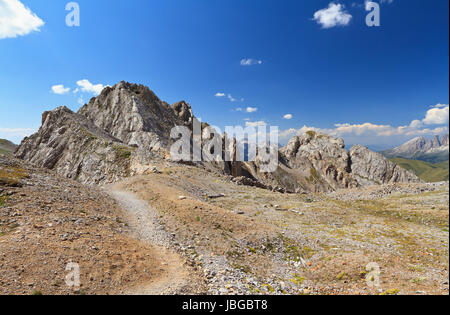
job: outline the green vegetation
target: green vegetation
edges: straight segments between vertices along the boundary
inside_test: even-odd
[[[0,207],[3,207],[6,201],[7,196],[0,196]]]
[[[298,286],[301,286],[306,279],[305,278],[300,276],[296,274],[295,274],[293,278],[290,279],[291,282]]]
[[[28,177],[28,172],[24,169],[17,167],[9,167],[5,168],[0,168],[0,184],[5,185],[10,187],[14,187],[19,185],[21,180]]]
[[[115,145],[114,148],[117,154],[117,157],[122,160],[126,160],[130,158],[132,154],[132,152],[130,149],[130,148],[123,146]]]
[[[401,291],[398,289],[390,289],[380,294],[381,295],[396,295]]]
[[[449,161],[442,162],[434,164],[418,160],[411,160],[399,158],[390,159],[391,161],[402,167],[415,173],[418,177],[427,182],[449,181]]]
[[[310,172],[310,177],[308,178],[309,182],[314,183],[320,183],[321,179],[320,176],[315,168],[311,167]]]

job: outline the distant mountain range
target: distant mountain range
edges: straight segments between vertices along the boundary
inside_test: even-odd
[[[436,136],[431,139],[427,139],[423,137],[418,137],[411,140],[402,145],[390,150],[380,152],[385,156],[389,158],[399,158],[408,159],[419,160],[431,163],[436,163],[443,162],[449,160],[449,134],[442,137]]]
[[[418,137],[411,140],[402,145],[390,150],[382,151],[381,153],[393,162],[402,167],[413,172],[424,181],[430,182],[449,181],[449,134],[441,137],[436,136],[431,139],[427,139],[423,137]]]
[[[13,143],[7,140],[1,139],[0,140],[0,154],[12,154],[15,150],[17,146]]]

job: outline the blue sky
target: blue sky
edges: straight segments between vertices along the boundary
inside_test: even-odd
[[[429,136],[448,132],[449,74],[449,2],[445,0],[385,0],[380,3],[381,27],[367,27],[364,0],[342,1],[304,0],[245,0],[170,0],[158,1],[138,0],[118,1],[96,0],[77,0],[80,7],[80,27],[68,27],[65,22],[67,1],[0,0],[0,137],[19,142],[23,136],[39,129],[42,112],[64,104],[75,111],[103,86],[112,85],[122,80],[148,85],[160,98],[170,103],[184,99],[192,105],[196,115],[216,126],[264,123],[279,126],[284,140],[307,129],[313,128],[344,138],[348,144],[358,143],[381,149],[395,145],[420,135]]]

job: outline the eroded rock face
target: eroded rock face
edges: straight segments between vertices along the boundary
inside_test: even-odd
[[[99,96],[92,99],[78,111],[78,114],[84,116],[91,121],[98,127],[109,133],[126,144],[136,146],[143,152],[158,152],[167,154],[170,143],[170,132],[173,127],[189,124],[189,120],[192,122],[193,113],[188,104],[184,102],[177,103],[172,107],[158,98],[148,87],[124,82],[121,82],[113,87],[106,87]]]
[[[246,168],[252,176],[272,190],[298,193],[309,192],[328,192],[340,189],[399,182],[420,182],[419,178],[410,172],[405,170],[386,159],[380,154],[375,153],[364,147],[356,146],[349,152],[345,149],[344,140],[311,131],[293,138],[286,146],[279,151],[279,167],[274,173],[262,173],[257,162],[246,163]]]
[[[402,168],[388,160],[380,154],[371,151],[367,148],[356,144],[350,151],[351,165],[352,174],[361,186],[373,184],[401,183],[416,182],[422,181],[415,175],[413,173]]]
[[[254,163],[248,164],[252,174],[274,190],[292,192],[325,191],[331,191],[342,188],[358,187],[355,179],[351,177],[350,171],[350,158],[342,139],[336,139],[326,135],[313,132],[309,132],[302,135],[292,138],[288,144],[279,151],[279,165],[277,170],[272,173],[262,173],[258,171],[258,165]]]
[[[133,148],[128,146],[95,125],[83,116],[77,114],[65,107],[60,107],[52,111],[43,113],[42,125],[38,132],[29,137],[24,139],[14,155],[19,158],[31,162],[37,166],[55,170],[61,175],[70,178],[75,179],[83,183],[97,183],[112,182],[129,175],[129,166]]]

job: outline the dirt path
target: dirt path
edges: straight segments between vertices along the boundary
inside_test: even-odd
[[[132,231],[134,238],[152,245],[159,254],[163,267],[162,276],[145,285],[131,290],[125,293],[132,295],[146,295],[177,294],[189,293],[189,285],[193,284],[188,282],[191,277],[190,272],[181,256],[171,249],[170,239],[170,235],[166,232],[158,221],[158,213],[145,202],[139,199],[133,194],[124,189],[125,183],[108,186],[105,191],[119,203],[126,212],[128,224]]]

